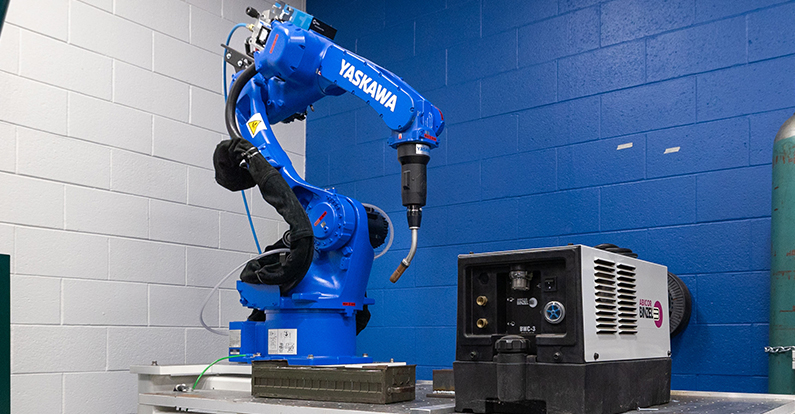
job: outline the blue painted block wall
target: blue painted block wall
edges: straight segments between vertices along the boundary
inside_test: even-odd
[[[672,341],[674,389],[766,392],[769,268],[771,148],[777,128],[795,109],[795,2],[774,0],[591,0],[483,1],[308,0],[308,11],[337,28],[340,44],[399,74],[443,111],[447,125],[429,165],[429,193],[416,261],[396,285],[387,280],[410,244],[399,194],[399,167],[394,150],[385,145],[388,132],[374,112],[351,95],[319,101],[307,122],[307,179],[314,184],[331,186],[362,201],[377,204],[391,213],[398,228],[393,249],[375,264],[367,293],[376,300],[370,325],[359,337],[358,348],[380,360],[395,358],[418,364],[418,377],[429,379],[433,368],[450,367],[455,357],[456,254],[581,243],[591,245],[608,242],[632,248],[644,259],[664,264],[688,284],[695,302],[688,331]]]

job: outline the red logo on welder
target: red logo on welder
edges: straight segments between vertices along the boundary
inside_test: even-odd
[[[654,319],[656,327],[660,328],[662,326],[663,320],[663,314],[662,307],[659,301],[656,301],[654,305],[655,310],[654,313]]]
[[[651,299],[639,299],[638,314],[639,318],[652,319],[657,327],[660,328],[663,322],[663,309],[661,304],[658,300],[652,305]]]

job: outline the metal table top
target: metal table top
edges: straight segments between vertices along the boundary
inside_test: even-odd
[[[670,403],[639,410],[654,413],[682,413],[715,414],[719,413],[754,414],[795,414],[795,396],[764,394],[755,394],[687,391],[672,391]]]
[[[405,414],[445,414],[454,412],[454,400],[450,398],[435,398],[425,396],[432,391],[431,381],[419,381],[416,390],[417,399],[410,402],[387,404],[364,404],[266,398],[253,397],[250,392],[221,390],[200,390],[186,393],[174,392],[146,393],[139,394],[139,404],[153,406],[187,408],[194,412],[252,414],[272,413],[287,414],[351,414],[374,413]]]
[[[454,403],[452,398],[430,398],[426,396],[431,390],[431,383],[423,381],[417,384],[417,399],[411,402],[382,405],[260,398],[252,397],[248,392],[221,390],[200,390],[189,393],[171,392],[140,394],[139,403],[143,405],[188,409],[192,412],[254,414],[270,413],[291,414],[307,413],[322,414],[351,414],[374,413],[407,414],[448,414],[453,412]],[[645,412],[657,414],[672,413],[713,414],[723,413],[746,414],[795,414],[795,397],[758,394],[743,394],[678,391],[673,391],[671,402],[667,404],[641,409],[632,412]]]
[[[415,401],[383,405],[263,398],[253,397],[250,392],[250,365],[225,365],[217,364],[209,371],[199,390],[192,392],[178,392],[170,391],[177,382],[193,381],[201,370],[202,366],[131,366],[131,372],[139,375],[139,413],[169,413],[178,412],[256,414],[362,414],[366,413],[383,414],[449,414],[454,412],[454,399],[426,397],[432,390],[431,381],[418,381]],[[641,409],[629,413],[676,414],[795,414],[795,395],[781,395],[684,391],[672,391],[670,403]]]

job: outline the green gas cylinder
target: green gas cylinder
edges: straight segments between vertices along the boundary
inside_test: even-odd
[[[795,346],[795,114],[783,124],[775,138],[772,165],[773,170],[772,174],[771,263],[771,280],[769,343],[771,347],[788,347]],[[774,352],[783,348],[773,349],[769,354],[769,393],[795,394],[795,351]]]

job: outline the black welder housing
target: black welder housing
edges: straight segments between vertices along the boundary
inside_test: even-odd
[[[544,413],[612,414],[668,402],[670,398],[671,361],[668,357],[587,362],[584,356],[581,261],[580,245],[553,248],[478,254],[460,255],[458,261],[458,304],[456,358],[454,369],[456,411],[479,413]],[[565,303],[565,319],[551,324],[543,315],[544,303]],[[531,278],[525,289],[512,289],[512,272],[515,268],[525,270]],[[520,303],[536,304],[532,306],[516,306]]]

